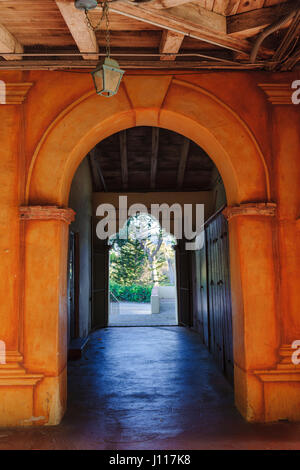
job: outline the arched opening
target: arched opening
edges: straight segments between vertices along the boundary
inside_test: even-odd
[[[84,377],[78,382],[74,393],[74,375],[78,378],[79,365],[87,359],[93,364],[91,352],[97,339],[101,339],[101,347],[105,349],[114,335],[118,335],[118,347],[127,352],[118,363],[115,373],[125,373],[130,356],[135,361],[135,353],[139,356],[138,363],[128,371],[124,384],[128,395],[118,389],[119,398],[134,408],[146,405],[150,392],[142,378],[146,367],[150,376],[156,372],[151,369],[151,333],[142,328],[150,327],[160,343],[171,327],[179,340],[170,343],[168,350],[155,355],[155,367],[160,367],[160,361],[170,360],[172,367],[180,369],[177,354],[178,342],[182,341],[181,335],[186,335],[181,347],[189,349],[192,343],[197,345],[194,367],[199,363],[198,375],[203,379],[188,391],[196,400],[204,394],[203,386],[208,383],[208,374],[219,374],[219,380],[233,384],[233,347],[227,222],[221,212],[226,204],[226,195],[221,176],[209,156],[197,144],[178,133],[156,127],[136,126],[112,135],[97,144],[89,153],[76,172],[70,191],[69,207],[77,213],[76,219],[70,226],[70,260],[74,259],[74,236],[80,260],[89,246],[90,268],[85,260],[75,263],[68,285],[72,285],[74,273],[78,283],[78,296],[75,291],[71,297],[78,298],[77,321],[72,327],[76,315],[69,311],[69,331],[78,332],[69,342],[69,357],[80,360],[70,365],[69,382],[71,411],[77,402],[76,393],[84,389]],[[176,268],[176,279],[171,286],[164,285],[154,264],[163,260],[153,258],[157,247],[162,247],[164,256],[168,248],[173,251]],[[156,204],[170,212],[169,231],[164,230],[157,219],[151,215]],[[104,399],[105,391],[101,392],[91,384],[90,392],[86,394],[86,403],[93,401],[95,390]],[[132,375],[140,380],[144,395],[140,394],[137,383],[131,390]],[[203,206],[204,220],[196,220],[196,205]],[[206,364],[210,372],[206,371],[201,357],[206,348],[210,351]],[[192,214],[192,226],[185,227],[189,206]],[[141,302],[132,302],[132,291],[140,298]],[[164,393],[158,386],[153,400]],[[194,231],[193,237],[188,239],[188,227]],[[225,398],[219,390],[214,390],[220,397],[220,403]],[[161,327],[161,339],[154,327]],[[122,328],[120,332],[112,332],[111,328]],[[225,385],[228,400],[230,386]],[[182,236],[175,241],[174,233]],[[159,212],[161,223],[165,215]],[[92,236],[86,233],[88,224]],[[213,371],[216,363],[220,371]],[[189,243],[194,245],[191,250],[187,248]],[[149,255],[153,264],[149,267]],[[91,345],[86,345],[89,336]],[[87,287],[88,276],[91,283]],[[136,352],[136,342],[140,346]],[[142,302],[148,299],[148,305]],[[116,353],[113,347],[111,355]],[[186,374],[186,383],[190,380]],[[76,277],[76,266],[79,271]]]

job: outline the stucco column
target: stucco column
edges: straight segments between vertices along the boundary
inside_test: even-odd
[[[284,348],[290,347],[293,341],[300,338],[300,252],[299,248],[300,240],[300,167],[299,163],[300,145],[300,105],[292,104],[292,81],[287,82],[260,84],[264,91],[270,104],[270,122],[274,163],[273,171],[274,189],[278,206],[277,215],[278,242],[280,278],[279,288],[280,294],[281,343]]]
[[[276,239],[277,218],[275,216],[275,204],[244,204],[240,206],[225,209],[224,214],[229,219],[233,323],[233,336],[235,371],[235,399],[237,407],[246,419],[250,421],[267,422],[283,419],[296,421],[300,419],[300,367],[291,363],[291,358],[282,347],[279,282],[278,250]]]
[[[18,82],[15,76],[13,83],[6,82],[5,105],[1,99],[0,108],[0,179],[1,189],[0,212],[0,249],[1,253],[0,270],[0,296],[1,300],[0,305],[0,426],[21,425],[26,425],[32,414],[33,394],[33,387],[40,379],[39,374],[27,374],[22,364],[22,299],[21,290],[23,279],[22,267],[24,262],[20,248],[20,240],[22,236],[22,229],[19,219],[19,207],[23,194],[24,176],[25,172],[23,166],[25,160],[24,151],[24,109],[22,105],[32,84]]]
[[[21,361],[20,346],[21,325],[19,321],[20,307],[20,297],[19,290],[21,279],[21,274],[19,269],[20,255],[20,225],[18,215],[18,210],[20,194],[19,181],[18,179],[20,171],[20,151],[16,135],[21,135],[21,117],[20,108],[13,106],[7,106],[0,103],[0,139],[1,143],[0,150],[0,179],[1,189],[0,212],[0,249],[1,253],[0,272],[1,283],[0,284],[0,340],[5,344],[6,352],[6,362],[14,362]]]
[[[275,367],[277,360],[277,355],[279,344],[279,329],[276,302],[276,289],[273,242],[274,222],[276,205],[271,203],[251,203],[233,207],[228,207],[223,212],[229,224],[231,287],[232,291],[233,341],[235,376],[235,399],[237,407],[245,418],[250,421],[264,421],[264,400],[262,383],[255,373],[255,370]]]
[[[34,397],[34,416],[39,419],[39,424],[57,424],[63,415],[66,404],[66,375],[67,353],[67,266],[68,244],[68,225],[74,218],[74,212],[70,209],[62,209],[55,206],[31,206],[20,208],[20,216],[25,222],[25,272],[24,317],[23,321],[24,329],[24,366],[28,372],[43,374],[43,379],[35,386]]]
[[[295,340],[300,340],[300,248],[300,167],[299,163],[300,147],[300,106],[292,105],[290,106],[276,106],[272,107],[273,115],[273,136],[276,167],[276,189],[278,204],[278,237],[280,256],[281,284],[281,300],[282,343],[289,345]]]
[[[277,263],[276,279],[278,315],[278,321],[280,328],[280,333],[277,363],[275,368],[257,371],[257,375],[263,383],[265,407],[265,421],[271,421],[279,419],[300,420],[300,365],[292,363],[292,355],[294,351],[291,346],[294,340],[300,339],[300,298],[299,294],[300,286],[300,255],[299,251],[300,237],[300,168],[299,164],[300,142],[299,128],[300,124],[300,106],[292,104],[292,82],[284,82],[263,83],[259,85],[263,90],[269,103],[269,120],[273,159],[272,188],[277,205],[275,252],[274,256]]]

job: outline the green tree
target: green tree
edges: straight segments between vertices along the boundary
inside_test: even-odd
[[[158,221],[147,214],[139,214],[128,219],[126,223],[120,230],[118,234],[111,238],[111,242],[113,248],[110,259],[111,265],[111,271],[110,279],[121,285],[142,284],[146,284],[151,285],[169,282],[174,283],[174,273],[172,263],[174,259],[174,252],[172,248],[175,242],[173,237],[165,232],[161,227]]]
[[[137,240],[128,239],[126,240],[121,240],[117,237],[113,243],[113,250],[110,257],[111,270],[110,279],[122,285],[129,285],[135,283],[140,283],[143,271],[145,260],[145,254]]]
[[[159,222],[147,214],[140,214],[129,219],[128,231],[133,239],[137,241],[144,252],[147,259],[148,269],[150,276],[150,282],[156,285],[166,282],[168,280],[168,276],[162,272],[162,267],[167,264],[167,262],[171,247],[174,243],[174,239],[163,230],[160,225]]]

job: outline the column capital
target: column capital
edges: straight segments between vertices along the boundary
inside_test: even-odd
[[[18,83],[5,83],[6,93],[5,99],[5,103],[3,104],[12,105],[20,105],[25,101],[28,94],[30,90],[33,85],[33,82],[20,82]]]
[[[258,202],[260,203],[247,203],[234,206],[230,206],[225,208],[222,212],[226,219],[229,220],[234,217],[242,215],[245,216],[275,216],[276,212],[276,204],[274,203]]]
[[[293,105],[292,98],[292,94],[294,90],[291,87],[291,83],[284,83],[262,83],[258,85],[265,93],[269,102],[273,105]]]
[[[20,220],[57,220],[62,221],[69,224],[75,219],[75,213],[72,209],[68,208],[61,208],[57,206],[22,206],[19,208],[20,216]]]

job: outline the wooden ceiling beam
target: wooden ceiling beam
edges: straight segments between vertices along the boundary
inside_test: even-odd
[[[128,168],[127,147],[127,132],[126,130],[119,132],[120,146],[120,151],[121,169],[122,183],[123,189],[128,189]]]
[[[99,48],[96,37],[95,33],[88,25],[86,21],[85,13],[83,11],[76,9],[73,2],[67,2],[64,0],[55,0],[56,4],[59,9],[80,52],[99,52]],[[85,59],[92,59],[97,60],[99,56],[85,55],[83,53],[82,57]]]
[[[300,46],[284,63],[281,67],[281,70],[284,71],[292,70],[297,64],[300,60]]]
[[[246,63],[242,64],[217,59],[214,61],[210,60],[192,61],[173,61],[173,62],[149,60],[118,60],[120,67],[129,70],[138,70],[167,69],[169,72],[173,70],[198,70],[202,69],[207,70],[213,69],[236,70],[260,70],[264,65],[264,63],[254,63],[256,64]],[[0,62],[0,70],[52,70],[85,69],[89,70],[95,68],[97,64],[97,61],[85,60],[50,60],[33,60],[11,61],[8,63],[4,61]]]
[[[9,60],[15,60],[22,59],[22,55],[6,55],[5,53],[13,54],[22,53],[23,51],[23,47],[15,38],[4,26],[0,24],[0,54],[4,59]]]
[[[225,16],[233,15],[237,13],[240,4],[240,0],[214,0],[213,11],[217,13],[221,14]],[[206,0],[201,1],[206,3]]]
[[[166,9],[182,5],[186,3],[191,3],[192,0],[152,0],[151,3],[151,8],[158,9]],[[200,3],[201,1],[202,0],[197,0],[192,3]]]
[[[270,7],[266,7],[245,12],[227,17],[227,33],[231,35],[237,35],[245,37],[248,37],[258,33],[263,28],[271,24],[290,12],[291,10],[295,8],[295,1],[290,1],[292,2],[278,4]]]
[[[226,17],[204,9],[197,5],[190,4],[158,11],[147,7],[121,2],[114,2],[110,7],[110,11],[144,22],[151,24],[160,28],[165,29],[197,39],[207,43],[216,45],[231,50],[238,52],[251,52],[252,46],[248,41],[231,37],[226,34]],[[270,57],[270,52],[264,49],[260,49],[260,54],[266,57]]]
[[[160,53],[164,54],[169,53],[167,54],[174,53],[174,55],[165,56],[161,56],[160,60],[174,60],[176,59],[176,55],[179,51],[184,38],[184,34],[175,33],[171,31],[165,30],[163,30],[159,50]]]
[[[159,139],[159,128],[157,127],[153,127],[152,130],[152,145],[151,160],[151,164],[150,185],[151,189],[155,189],[156,184],[157,166],[158,159]]]
[[[300,32],[300,5],[299,9],[296,13],[284,37],[276,51],[272,59],[275,62],[279,62],[283,61],[285,57],[289,55],[289,53],[293,47],[293,43],[297,42]],[[270,68],[272,69],[276,69],[276,63]]]
[[[178,6],[170,8],[161,13],[166,13],[171,16],[181,19],[182,21],[186,21],[199,26],[206,29],[216,31],[220,33],[226,34],[226,19],[224,16],[204,8],[197,3],[193,2],[188,4]]]
[[[190,145],[190,140],[186,138],[185,137],[182,145],[180,159],[178,168],[177,179],[177,188],[178,190],[182,188],[183,184],[186,167],[188,156]]]

